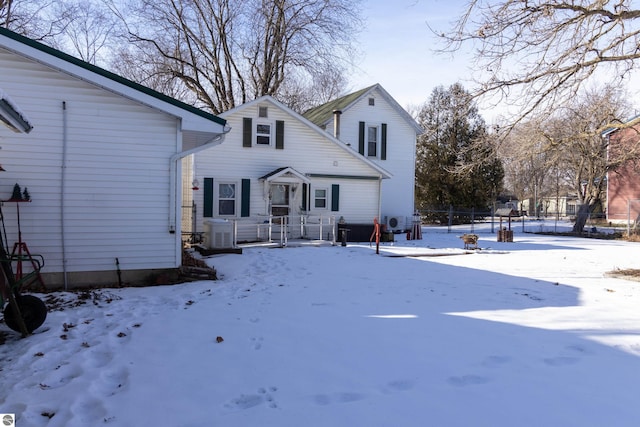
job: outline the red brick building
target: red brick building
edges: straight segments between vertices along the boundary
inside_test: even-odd
[[[608,149],[608,162],[613,165],[607,176],[607,204],[606,208],[607,220],[611,222],[626,222],[630,220],[632,224],[640,220],[640,161],[635,159],[640,148],[640,123],[630,127],[608,130],[603,133],[603,137],[607,138],[609,142]],[[634,121],[640,117],[636,117],[629,122]]]

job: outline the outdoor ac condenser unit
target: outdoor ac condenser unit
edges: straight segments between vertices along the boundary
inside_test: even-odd
[[[386,226],[387,224],[387,230],[394,232],[402,232],[407,229],[406,224],[406,216],[397,215],[395,216],[391,216],[387,217]]]
[[[205,243],[208,248],[212,249],[233,248],[233,225],[231,221],[217,220],[209,220],[205,222]]]

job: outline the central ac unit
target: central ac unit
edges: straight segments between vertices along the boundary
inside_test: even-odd
[[[394,232],[403,232],[407,229],[406,224],[406,216],[395,215],[397,216],[391,216],[387,217],[386,225],[388,230]]]
[[[211,249],[233,248],[233,225],[231,222],[224,220],[213,220],[207,220],[204,222],[205,228],[205,242],[207,247]]]

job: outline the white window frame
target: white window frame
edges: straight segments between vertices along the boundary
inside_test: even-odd
[[[240,187],[238,182],[230,180],[228,181],[218,181],[215,185],[215,198],[214,205],[216,210],[217,216],[224,217],[237,217],[239,199],[238,195]],[[225,214],[221,213],[220,206],[220,202],[224,200],[234,200],[233,206],[234,210],[233,214]],[[234,191],[234,197],[232,198],[229,197],[225,198],[221,197],[220,187],[224,185],[233,185]]]
[[[329,189],[325,187],[318,187],[313,189],[313,196],[314,194],[313,201],[313,209],[318,210],[328,210],[329,208]],[[316,202],[320,200],[324,200],[324,207],[318,207]],[[318,191],[324,191],[324,197],[318,197],[316,192]]]
[[[366,124],[366,141],[365,139],[366,146],[366,157],[378,158],[380,154],[381,136],[381,126],[377,124],[376,125]],[[371,141],[370,140],[370,130],[375,128],[375,141]],[[375,153],[371,155],[370,144],[373,142],[375,143]]]
[[[254,142],[256,146],[269,147],[274,144],[275,134],[274,136],[275,130],[275,124],[270,121],[260,120],[256,120],[255,126],[253,130],[253,136]],[[258,130],[260,126],[269,126],[269,133],[259,133]],[[270,143],[262,143],[258,142],[260,137],[268,137]]]

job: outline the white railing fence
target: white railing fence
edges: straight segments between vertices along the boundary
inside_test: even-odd
[[[234,248],[240,245],[247,246],[268,243],[286,247],[290,240],[309,240],[328,241],[335,245],[336,237],[336,221],[335,216],[301,215],[289,215],[287,216],[259,216],[247,218],[231,219],[211,219],[205,221],[204,242],[207,247],[215,249]]]

